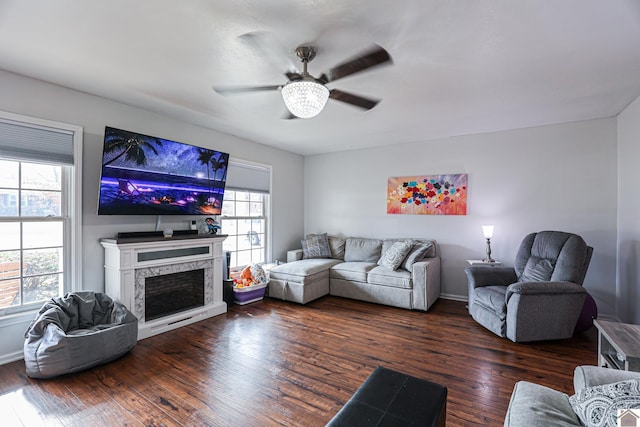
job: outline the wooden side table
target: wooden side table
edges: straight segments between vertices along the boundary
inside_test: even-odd
[[[598,362],[599,366],[615,369],[640,372],[640,325],[627,324],[623,323],[596,319],[593,323],[596,327],[598,331]]]

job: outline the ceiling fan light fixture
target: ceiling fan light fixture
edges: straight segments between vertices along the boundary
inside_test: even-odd
[[[286,84],[281,91],[284,102],[289,111],[298,118],[310,118],[319,114],[326,104],[329,97],[329,91],[324,85],[315,81],[305,80],[300,81],[293,81]]]

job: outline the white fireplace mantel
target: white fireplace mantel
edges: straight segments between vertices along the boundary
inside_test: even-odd
[[[196,235],[189,235],[170,238],[159,237],[104,239],[100,241],[105,250],[105,293],[123,304],[139,318],[138,339],[142,339],[221,314],[228,310],[223,298],[223,279],[222,244],[227,235],[200,236]],[[201,267],[205,272],[205,301],[204,306],[190,309],[146,322],[144,312],[144,280],[148,277],[184,271]]]

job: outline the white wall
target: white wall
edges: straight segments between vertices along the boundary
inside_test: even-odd
[[[313,156],[305,158],[305,233],[324,232],[363,237],[415,237],[434,238],[438,241],[442,263],[442,292],[445,296],[466,298],[465,260],[483,258],[486,244],[481,231],[482,224],[495,224],[492,252],[493,257],[511,266],[522,238],[530,232],[551,229],[573,232],[582,235],[595,251],[584,285],[597,301],[600,313],[615,313],[616,189],[617,164],[616,151],[616,120],[613,118],[460,137],[372,149]],[[468,173],[468,213],[464,216],[386,215],[386,190],[388,177],[440,174]]]
[[[617,284],[618,306],[618,314],[621,321],[640,324],[640,310],[637,305],[640,300],[640,267],[639,263],[640,255],[640,194],[637,187],[640,182],[640,169],[637,164],[640,159],[640,98],[638,98],[618,116],[618,265],[618,280]]]
[[[100,171],[104,129],[107,125],[228,152],[232,158],[243,159],[272,166],[272,259],[285,259],[286,251],[298,242],[303,229],[303,200],[290,195],[302,194],[304,161],[301,156],[272,148],[246,140],[94,96],[6,72],[0,70],[0,110],[82,126],[84,130],[83,181],[83,289],[104,292],[103,248],[98,244],[101,237],[114,237],[118,231],[149,231],[155,229],[156,217],[148,216],[137,217],[125,216],[97,216],[98,183]],[[21,353],[22,335],[30,320],[19,319],[12,322],[11,327],[0,327],[0,362]],[[163,216],[162,225],[176,229],[188,229],[187,219]]]

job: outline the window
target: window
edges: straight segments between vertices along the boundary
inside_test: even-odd
[[[78,256],[80,252],[80,197],[79,172],[80,166],[74,163],[80,156],[81,128],[0,112],[0,236],[0,316],[30,309],[39,308],[44,300],[62,295],[73,289],[79,275],[81,263]]]
[[[226,189],[224,197],[221,222],[222,233],[228,235],[223,244],[223,250],[231,253],[229,268],[240,267],[256,263],[266,262],[266,216],[269,194],[256,192]]]

